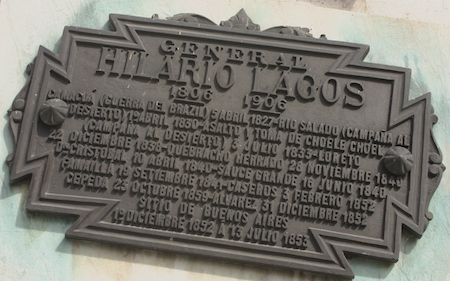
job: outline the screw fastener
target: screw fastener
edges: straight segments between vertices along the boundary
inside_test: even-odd
[[[42,121],[46,124],[52,126],[58,125],[64,122],[64,121],[67,117],[68,113],[68,106],[66,102],[60,99],[56,98],[54,99],[50,99],[44,102],[42,106],[41,107],[40,112],[39,114]]]
[[[396,146],[389,149],[385,154],[383,161],[384,166],[392,173],[400,176],[405,175],[412,169],[413,163],[413,157],[410,151],[402,146]]]

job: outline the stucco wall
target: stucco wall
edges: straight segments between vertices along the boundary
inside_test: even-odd
[[[191,12],[203,15],[217,23],[234,15],[240,8],[244,8],[250,17],[264,29],[279,25],[304,26],[311,28],[315,37],[326,34],[328,39],[368,44],[372,48],[365,61],[407,67],[412,69],[411,99],[427,92],[432,92],[432,103],[440,120],[434,128],[435,136],[444,156],[449,157],[450,115],[450,38],[450,1],[433,1],[335,0],[271,1],[267,0],[227,1],[136,0],[130,1],[90,0],[1,0],[0,5],[0,83],[2,91],[0,110],[4,115],[0,122],[5,143],[0,151],[0,159],[5,159],[12,150],[12,143],[7,122],[6,113],[14,98],[26,81],[25,68],[35,57],[39,44],[57,53],[59,40],[66,25],[99,29],[106,28],[109,13],[116,13],[150,17],[156,13],[162,18],[185,12]],[[43,214],[27,213],[24,207],[28,192],[28,182],[10,185],[7,165],[3,164],[0,174],[3,184],[0,191],[0,280],[336,280],[332,277],[324,277],[301,272],[275,270],[193,257],[182,256],[84,241],[64,239],[64,233],[73,222],[74,218]],[[450,280],[450,218],[449,214],[450,174],[446,172],[432,200],[430,209],[435,216],[421,240],[406,232],[402,237],[400,259],[396,264],[359,257],[351,259],[351,264],[358,280]]]

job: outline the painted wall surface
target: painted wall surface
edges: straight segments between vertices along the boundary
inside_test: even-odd
[[[40,44],[57,53],[59,40],[66,25],[98,29],[107,29],[108,14],[115,13],[149,17],[156,13],[162,18],[180,13],[195,13],[203,15],[217,23],[236,14],[243,7],[250,17],[264,29],[279,25],[301,26],[310,28],[315,37],[326,34],[328,39],[368,44],[372,48],[365,61],[412,68],[411,99],[427,92],[432,92],[432,103],[440,120],[434,128],[434,134],[444,156],[444,163],[449,167],[450,144],[450,1],[438,0],[429,1],[335,0],[272,1],[268,0],[229,1],[135,0],[130,1],[112,0],[0,0],[0,82],[1,88],[0,111],[5,115],[0,121],[3,137],[0,153],[0,159],[4,160],[13,149],[6,114],[14,98],[26,81],[25,69],[35,56]],[[0,191],[0,280],[232,280],[340,280],[333,277],[319,276],[302,272],[284,271],[164,253],[91,242],[65,239],[64,234],[75,218],[44,214],[27,213],[24,207],[28,192],[28,182],[10,185],[7,165],[3,164],[0,173],[2,184]],[[418,239],[407,231],[403,234],[399,261],[395,263],[357,257],[350,261],[358,280],[450,280],[450,173],[446,172],[429,206],[435,216],[422,238]]]

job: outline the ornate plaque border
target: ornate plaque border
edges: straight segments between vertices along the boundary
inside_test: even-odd
[[[236,16],[217,25],[203,16],[192,14],[180,14],[166,20],[158,19],[157,15],[150,19],[116,14],[109,15],[113,31],[95,30],[73,27],[65,27],[58,55],[41,47],[34,63],[29,69],[30,79],[15,99],[9,113],[10,125],[16,149],[8,158],[13,182],[32,176],[26,208],[31,211],[76,215],[78,219],[67,232],[66,237],[112,242],[132,246],[229,260],[299,270],[304,270],[347,277],[354,277],[345,254],[355,254],[394,261],[398,259],[402,227],[406,226],[418,235],[422,235],[433,215],[428,210],[428,205],[445,168],[442,164],[442,156],[431,132],[432,127],[437,121],[430,102],[430,93],[409,101],[410,69],[362,62],[369,50],[368,45],[330,41],[323,36],[318,39],[312,37],[307,28],[280,26],[263,31],[241,10]],[[340,56],[329,72],[344,75],[358,75],[391,81],[394,86],[393,93],[397,98],[392,99],[389,119],[390,127],[410,119],[414,120],[412,155],[416,156],[415,163],[421,163],[410,173],[411,181],[409,203],[406,207],[389,196],[386,201],[386,213],[384,224],[384,239],[379,240],[318,229],[310,229],[320,248],[321,253],[276,248],[263,245],[245,244],[205,237],[186,237],[173,232],[168,238],[165,231],[155,230],[130,233],[120,227],[102,223],[101,219],[117,204],[117,200],[106,198],[102,200],[84,197],[54,194],[45,186],[44,180],[54,169],[48,160],[49,154],[35,153],[32,144],[32,133],[36,126],[37,110],[45,95],[42,91],[51,74],[70,83],[73,76],[72,67],[77,45],[86,43],[99,45],[106,44],[120,48],[145,49],[137,31],[150,30],[164,34],[178,33],[184,36],[206,36],[205,34],[218,35],[228,42],[235,43],[244,42],[256,44],[264,39],[264,45],[297,47]]]

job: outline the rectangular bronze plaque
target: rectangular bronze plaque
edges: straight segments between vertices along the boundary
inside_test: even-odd
[[[79,215],[79,219],[67,233],[68,237],[106,241],[153,249],[213,257],[235,261],[317,272],[349,277],[353,276],[345,255],[358,254],[391,260],[398,259],[401,228],[405,225],[420,236],[431,218],[427,205],[437,186],[444,168],[441,155],[432,137],[431,128],[437,120],[432,111],[429,94],[409,101],[410,69],[361,62],[370,48],[364,45],[313,38],[307,29],[295,27],[275,27],[262,32],[241,10],[237,15],[218,25],[199,15],[183,14],[164,20],[110,15],[114,31],[91,30],[71,27],[65,29],[59,55],[41,48],[30,72],[30,80],[15,100],[10,113],[10,122],[17,149],[9,158],[12,181],[31,175],[30,195],[27,204],[27,210]]]

